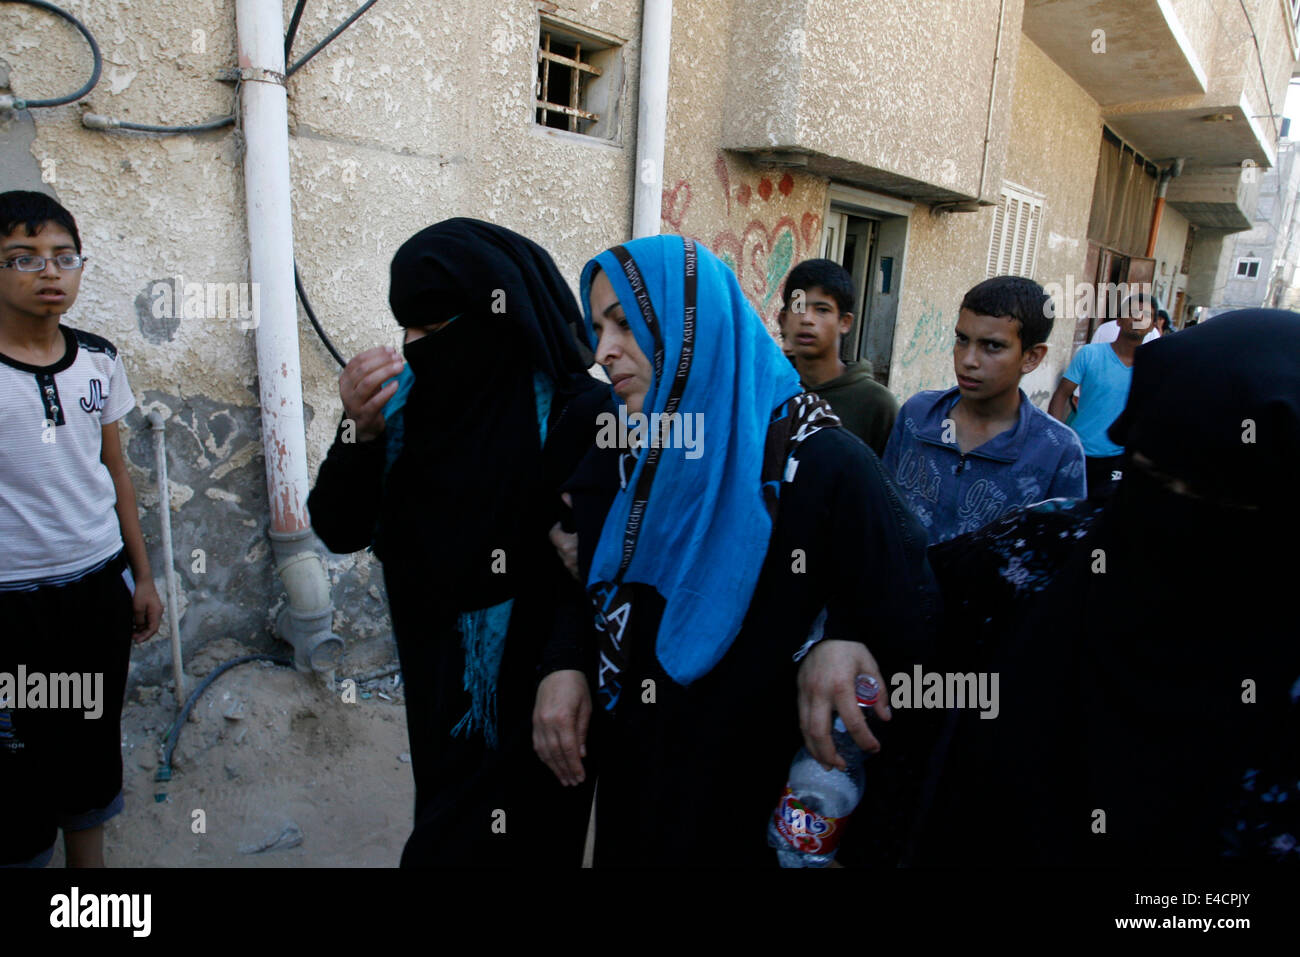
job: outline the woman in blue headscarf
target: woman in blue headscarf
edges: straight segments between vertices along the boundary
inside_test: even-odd
[[[687,238],[659,235],[605,251],[586,265],[581,282],[586,332],[621,407],[603,422],[595,445],[567,484],[578,538],[578,569],[592,603],[561,618],[548,648],[534,716],[534,746],[562,783],[574,785],[599,774],[596,865],[775,864],[764,835],[801,735],[824,765],[842,764],[829,738],[831,711],[840,712],[860,745],[880,747],[855,706],[854,676],[889,669],[911,667],[929,635],[935,595],[920,531],[867,446],[843,428],[823,400],[802,392],[795,374],[723,262]],[[824,607],[824,637],[799,665],[810,626]]]

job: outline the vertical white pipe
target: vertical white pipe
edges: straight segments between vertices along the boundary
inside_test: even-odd
[[[244,165],[251,280],[256,304],[256,344],[263,430],[272,531],[283,533],[307,529],[306,499],[309,492],[294,283],[287,103],[284,81],[283,14],[280,0],[236,0],[238,62],[244,76],[241,88],[242,123],[246,144]]]
[[[328,579],[319,556],[311,547],[306,503],[309,490],[295,293],[286,89],[284,85],[283,14],[281,0],[236,0],[236,8],[243,130],[246,141],[244,163],[250,270],[253,292],[262,429],[271,522],[270,537],[278,571],[289,597],[277,623],[276,633],[294,647],[297,667],[329,672],[342,652],[342,641],[331,633],[332,612]]]
[[[663,183],[663,172],[669,80],[672,0],[644,0],[641,30],[641,63],[639,85],[636,180],[633,215],[633,238],[656,235],[660,233]]]

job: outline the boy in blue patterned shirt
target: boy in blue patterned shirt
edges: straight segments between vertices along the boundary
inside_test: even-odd
[[[961,302],[953,350],[956,388],[921,392],[902,405],[882,461],[933,544],[979,528],[1019,506],[1057,497],[1083,497],[1086,492],[1083,448],[1074,432],[1034,406],[1019,387],[1021,378],[1035,369],[1044,357],[1055,314],[1051,300],[1037,283],[1022,277],[1005,276],[988,279],[972,288]]]

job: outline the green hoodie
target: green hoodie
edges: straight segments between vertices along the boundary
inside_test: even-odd
[[[846,364],[845,373],[814,387],[803,384],[804,388],[816,393],[827,401],[849,431],[859,436],[879,457],[883,455],[899,409],[899,404],[891,392],[872,378],[872,367],[868,359]]]

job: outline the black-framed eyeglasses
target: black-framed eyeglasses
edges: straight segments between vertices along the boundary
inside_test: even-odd
[[[8,260],[0,261],[0,268],[12,268],[24,272],[36,272],[44,270],[48,262],[52,260],[61,270],[74,270],[82,268],[88,258],[78,254],[71,254],[65,253],[49,258],[32,255],[24,255]]]

